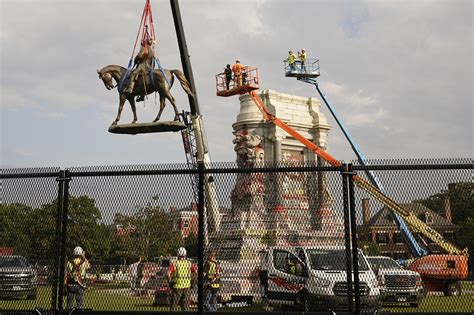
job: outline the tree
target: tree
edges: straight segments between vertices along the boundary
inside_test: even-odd
[[[30,222],[29,218],[32,208],[24,204],[17,203],[13,204],[0,204],[0,247],[13,247],[15,253],[29,257],[31,246],[30,238],[27,229],[28,223]]]
[[[133,215],[128,216],[121,214],[117,214],[114,219],[114,223],[121,226],[124,232],[122,235],[116,235],[118,248],[128,260],[135,260],[139,257],[142,256],[149,260],[158,256],[165,256],[174,254],[175,250],[181,243],[181,239],[178,233],[173,230],[171,221],[167,213],[166,213],[158,207],[152,207],[150,204],[144,207],[138,208]]]
[[[430,209],[442,215],[443,214],[442,201],[447,197],[449,198],[451,207],[452,221],[455,225],[465,221],[469,217],[474,217],[474,198],[473,200],[474,183],[464,182],[450,184],[450,190],[444,190],[439,193],[432,195],[425,199],[417,200],[414,202],[418,202],[424,205]]]
[[[455,224],[459,225],[461,227],[457,235],[457,245],[462,249],[467,248],[472,257],[474,250],[474,198],[473,200],[474,183],[464,182],[450,184],[448,191],[443,191],[433,195],[425,199],[416,201],[428,207],[428,208],[441,214],[443,214],[442,205],[443,198],[449,197],[451,207],[452,221]],[[474,269],[474,264],[473,259],[469,259],[470,272]]]
[[[184,240],[184,244],[183,245],[187,250],[187,256],[190,257],[197,257],[198,255],[198,239],[194,233],[190,233]]]
[[[100,228],[101,213],[95,204],[95,200],[87,196],[78,196],[80,197],[69,196],[68,209],[67,240],[66,253],[68,254],[72,253],[73,248],[80,245],[86,251],[88,256],[92,257],[93,259],[102,258],[102,253],[100,249],[104,244],[104,242],[108,242],[110,240],[100,238],[104,230]]]
[[[87,196],[78,196],[80,197],[69,196],[66,244],[66,255],[70,255],[75,246],[81,246],[87,251],[87,255],[95,259],[103,256],[104,252],[103,248],[109,238],[99,223],[101,216],[100,211],[95,205],[95,200]],[[26,225],[26,230],[30,238],[32,251],[31,255],[38,259],[51,259],[57,254],[56,233],[56,227],[58,200],[54,199],[51,203],[42,205],[38,208],[34,209],[30,212],[29,221]]]

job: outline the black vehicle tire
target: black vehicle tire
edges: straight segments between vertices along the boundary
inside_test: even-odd
[[[455,282],[448,284],[448,285],[446,289],[445,294],[447,296],[457,296],[461,295],[461,288],[459,282]]]
[[[307,293],[305,292],[301,292],[297,294],[295,299],[294,304],[297,310],[298,311],[305,312],[305,313],[310,311],[309,301],[308,300]]]

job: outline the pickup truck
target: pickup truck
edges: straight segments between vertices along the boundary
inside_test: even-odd
[[[37,298],[37,294],[36,271],[27,261],[23,256],[12,255],[10,256],[0,256],[0,298],[16,298],[25,297],[33,300]]]
[[[369,263],[374,270],[377,276],[379,282],[382,299],[383,304],[408,304],[413,307],[417,307],[420,303],[424,295],[424,289],[421,277],[417,272],[403,269],[396,261],[389,257],[381,256],[369,256],[367,259]]]

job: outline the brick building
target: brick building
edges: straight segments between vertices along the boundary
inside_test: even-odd
[[[369,199],[363,199],[362,203],[363,215],[363,224],[358,227],[359,236],[359,240],[376,243],[379,247],[381,255],[391,257],[395,259],[407,259],[413,257],[403,237],[394,220],[390,209],[386,206],[379,210],[375,215],[371,216],[371,211],[369,203]],[[403,208],[414,213],[419,219],[438,232],[447,240],[451,242],[456,242],[456,235],[460,228],[451,222],[451,211],[448,198],[443,203],[443,216],[431,210],[419,203],[400,204]],[[429,250],[433,254],[445,252],[437,244],[423,235],[415,235],[418,242]]]
[[[173,230],[180,232],[181,237],[185,238],[192,234],[197,237],[198,229],[198,208],[196,203],[192,202],[190,206],[178,209],[175,207],[171,207],[170,210],[169,215],[173,225]]]

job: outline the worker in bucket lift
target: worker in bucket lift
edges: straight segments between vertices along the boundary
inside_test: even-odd
[[[228,91],[230,87],[230,83],[232,79],[232,70],[230,64],[227,64],[225,68],[224,67],[224,72],[223,72],[225,80],[226,88]]]
[[[302,48],[300,53],[299,51],[298,54],[298,58],[300,59],[301,65],[301,71],[302,69],[305,73],[306,71],[306,67],[305,62],[307,57],[305,48]]]
[[[236,87],[242,85],[242,75],[244,68],[244,66],[239,62],[241,61],[237,59],[235,63],[232,67],[233,75],[234,73],[234,82]]]
[[[289,50],[289,54],[287,58],[287,59],[284,60],[284,62],[287,62],[289,66],[290,71],[295,71],[295,65],[297,57],[296,56],[292,50]]]

